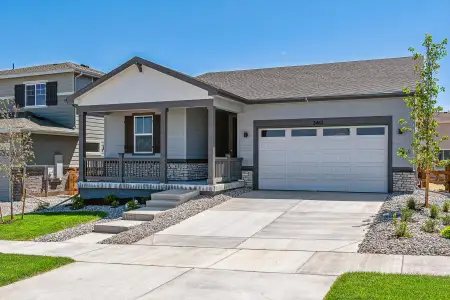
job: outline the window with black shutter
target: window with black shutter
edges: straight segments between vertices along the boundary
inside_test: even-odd
[[[15,85],[15,105],[18,107],[24,107],[25,105],[25,85],[23,84],[19,84],[21,85]]]

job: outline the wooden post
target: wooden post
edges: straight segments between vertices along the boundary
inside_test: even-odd
[[[83,182],[86,181],[85,178],[85,169],[86,147],[86,120],[87,114],[86,112],[83,112],[79,113],[79,166],[79,181]]]
[[[119,156],[119,167],[118,165],[119,171],[118,169],[119,173],[119,180],[120,182],[124,182],[124,173],[123,175],[124,167],[124,153],[120,153],[118,154]]]
[[[446,173],[445,174],[445,178],[446,184],[445,188],[446,192],[450,192],[450,165],[447,165],[445,168]]]
[[[44,171],[44,189],[45,197],[48,197],[48,185],[49,181],[48,174],[48,166],[45,166]]]
[[[167,183],[167,124],[168,108],[163,108],[161,113],[160,124],[160,179],[160,183]]]
[[[430,169],[428,165],[426,168],[426,172],[425,174],[426,178],[425,193],[425,207],[429,208],[429,177]]]
[[[216,114],[216,109],[213,105],[208,108],[208,178],[207,182],[209,185],[213,185],[216,183],[215,170],[215,160],[216,150],[215,146]]]

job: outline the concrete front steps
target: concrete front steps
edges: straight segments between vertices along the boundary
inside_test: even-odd
[[[168,190],[160,192],[151,195],[151,200],[146,202],[146,206],[135,210],[124,212],[122,216],[122,220],[96,224],[94,226],[94,232],[101,233],[116,234],[130,229],[133,227],[149,221],[153,220],[155,215],[162,212],[175,207],[199,195],[199,191],[195,190]]]
[[[146,206],[155,210],[167,210],[175,207],[199,195],[199,190],[168,190],[166,191],[159,192],[151,195],[151,200],[147,201]]]

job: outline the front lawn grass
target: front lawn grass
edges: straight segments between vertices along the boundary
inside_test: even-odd
[[[0,240],[32,240],[41,236],[59,231],[85,223],[100,219],[108,215],[104,212],[61,212],[59,213],[25,214],[23,220],[20,219],[20,216],[16,216],[16,221],[11,223],[0,224]]]
[[[325,298],[327,300],[338,300],[368,299],[372,300],[379,299],[387,300],[436,299],[450,299],[450,277],[444,276],[409,275],[393,274],[367,273],[356,272],[354,273],[347,273],[340,276],[333,285]]]
[[[36,275],[62,266],[73,262],[73,260],[69,258],[59,257],[39,256],[29,255],[7,254],[0,253],[0,287]]]

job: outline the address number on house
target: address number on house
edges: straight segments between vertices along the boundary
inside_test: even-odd
[[[323,125],[324,121],[323,123],[323,120],[314,120],[313,123],[313,125]]]

